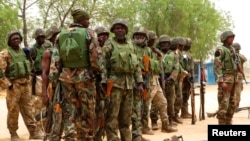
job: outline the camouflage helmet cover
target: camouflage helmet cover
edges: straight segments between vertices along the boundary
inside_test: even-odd
[[[118,24],[123,25],[125,27],[126,31],[127,34],[128,32],[128,27],[127,23],[124,19],[120,18],[119,18],[115,20],[112,25],[110,30],[113,34],[114,32],[114,27]]]
[[[176,45],[178,45],[180,41],[179,38],[180,37],[174,37],[173,39],[172,37],[170,44],[171,42],[171,46]]]
[[[21,42],[23,38],[21,34],[18,30],[12,30],[14,31],[10,31],[7,35],[7,43],[9,47],[10,45],[10,38],[14,35],[16,34],[20,36],[20,38]]]
[[[33,34],[33,36],[32,37],[36,39],[37,38],[41,36],[44,36],[45,38],[45,33],[43,29],[39,28],[37,28]]]
[[[133,37],[134,39],[134,35],[139,33],[140,34],[144,34],[147,40],[148,38],[148,30],[147,32],[146,28],[142,27],[135,27],[133,34]]]
[[[98,37],[100,34],[107,34],[109,37],[109,31],[105,28],[102,26],[100,26],[96,28],[95,27],[95,31]]]
[[[179,44],[183,46],[187,45],[186,44],[186,38],[182,37],[177,37],[179,41]]]
[[[222,44],[228,37],[233,36],[234,38],[235,34],[231,31],[226,31],[222,33],[220,37]]]
[[[241,50],[241,47],[239,43],[233,43],[232,46],[233,47],[237,50]]]
[[[157,39],[157,36],[155,32],[151,30],[149,31],[148,32],[148,36],[149,40],[153,39]]]
[[[164,34],[160,36],[159,39],[159,43],[162,42],[170,42],[171,40],[169,36],[165,34]]]
[[[192,42],[191,38],[186,38],[186,42],[185,46],[191,46],[192,44]]]
[[[54,35],[60,32],[60,31],[57,27],[53,25],[54,26],[52,26],[47,30],[45,35],[46,39],[51,39],[53,36]]]

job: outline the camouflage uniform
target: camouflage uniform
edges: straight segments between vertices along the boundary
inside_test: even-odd
[[[95,141],[102,141],[103,139],[104,133],[105,135],[105,130],[104,126],[105,122],[105,117],[107,110],[107,101],[105,93],[106,93],[104,89],[102,88],[101,81],[101,74],[99,73],[97,74],[96,75],[96,90],[97,94],[96,99],[96,122],[95,120],[96,125],[95,126],[96,130]],[[101,26],[96,28],[95,31],[97,35],[98,41],[100,47],[104,47],[103,46],[105,42],[108,38],[109,37],[109,33],[105,28]]]
[[[236,105],[235,96],[235,91],[234,86],[235,88],[236,74],[237,69],[235,66],[234,59],[233,59],[235,52],[234,48],[232,47],[231,46],[233,42],[235,34],[231,31],[226,31],[221,34],[221,41],[223,44],[223,46],[218,47],[215,52],[214,67],[214,72],[216,76],[216,80],[218,84],[218,106],[219,104],[217,117],[218,121],[218,124],[232,124],[232,120],[234,113]]]
[[[168,35],[164,34],[159,37],[159,41],[157,45],[157,48],[161,50],[161,55],[162,53],[161,57],[162,56],[168,52],[170,44],[170,37]],[[159,129],[158,128],[157,122],[158,118],[159,110],[156,105],[158,103],[156,103],[157,101],[152,100],[152,103],[150,111],[150,116],[152,125],[152,129],[155,130]],[[159,84],[160,82],[161,89],[162,87],[161,81],[160,80]],[[159,76],[158,77],[159,79]]]
[[[102,74],[102,84],[107,86],[107,88],[110,88],[110,83],[107,83],[107,80],[114,82],[112,88],[110,95],[108,97],[110,100],[107,112],[108,113],[105,125],[105,129],[107,134],[107,141],[119,141],[120,139],[118,138],[117,131],[119,128],[120,136],[122,141],[130,141],[132,140],[130,128],[132,112],[133,93],[133,89],[135,82],[140,83],[138,87],[142,88],[142,83],[143,81],[140,68],[137,61],[136,64],[137,57],[135,54],[135,50],[131,41],[126,39],[124,35],[128,33],[128,28],[126,22],[122,19],[117,19],[113,24],[110,31],[115,33],[115,37],[111,39],[107,40],[103,48],[103,52],[104,64],[103,66],[107,66]],[[128,52],[131,57],[129,62],[127,59],[125,60],[124,65],[120,66],[120,64],[116,61],[122,61],[120,57],[128,57]],[[116,28],[121,29],[122,35],[118,37]],[[131,69],[128,69],[128,65],[132,67]],[[130,61],[135,63],[131,64],[129,63]]]
[[[235,86],[235,94],[236,106],[235,108],[237,109],[239,107],[241,98],[241,93],[243,89],[243,74],[241,72],[237,72],[237,80]],[[232,47],[234,47],[237,55],[239,56],[239,64],[242,69],[243,71],[244,69],[243,70],[243,65],[247,60],[247,59],[244,55],[240,53],[241,47],[239,43],[233,43]]]
[[[41,65],[43,52],[44,52],[46,48],[48,48],[52,46],[52,43],[47,40],[45,40],[45,33],[42,28],[37,28],[34,33],[32,37],[36,39],[36,43],[31,47],[30,51],[30,55],[33,63],[33,67],[31,71],[32,73],[32,79],[31,83],[32,87],[32,103],[33,107],[32,111],[34,115],[35,116],[39,114],[43,111],[45,111],[45,107],[42,102],[42,80],[41,76],[42,72],[42,67]],[[42,119],[41,122],[37,122],[38,125],[41,130],[45,124],[45,120]]]
[[[182,50],[186,42],[184,38],[182,37],[178,37],[179,43],[178,47],[176,51],[177,51],[177,54],[179,58],[180,70],[178,71],[180,71],[178,75],[178,79],[175,83],[175,91],[176,97],[174,106],[175,112],[175,116],[173,120],[178,123],[182,124],[183,122],[180,120],[179,115],[180,110],[182,106],[182,102],[183,98],[182,93],[183,80],[187,74],[188,74],[186,70],[184,70],[183,55]]]
[[[170,124],[173,125],[173,122],[176,114],[175,113],[175,109],[176,91],[176,87],[179,85],[176,85],[178,81],[178,78],[180,70],[180,64],[179,57],[177,51],[177,47],[179,46],[180,42],[180,38],[179,38],[176,37],[172,39],[171,42],[170,50],[164,55],[163,60],[165,76],[165,92],[168,105],[168,109],[167,111],[169,118]]]
[[[27,128],[30,134],[30,139],[42,139],[42,135],[37,128],[35,120],[31,110],[32,108],[30,88],[29,84],[31,83],[29,78],[31,65],[26,55],[19,45],[21,43],[22,39],[20,32],[16,31],[11,31],[8,35],[7,41],[9,47],[3,50],[0,54],[0,85],[2,89],[7,89],[6,103],[8,111],[7,122],[7,127],[11,135],[11,141],[19,141],[19,138],[16,132],[18,128],[18,122],[19,112],[21,112],[22,117]],[[17,44],[18,41],[18,46]]]
[[[189,80],[194,78],[191,78],[191,75],[194,68],[194,64],[193,59],[190,52],[189,51],[192,43],[190,38],[186,38],[186,45],[184,47],[183,55],[183,59],[184,69],[190,74],[186,76],[183,81],[182,93],[183,97],[181,112],[181,117],[184,118],[191,118],[191,114],[189,113],[188,112],[188,101],[190,96],[191,88],[191,80]]]
[[[133,41],[136,52],[138,58],[142,73],[143,79],[143,84],[145,92],[141,95],[135,86],[133,97],[133,106],[132,125],[132,138],[134,141],[136,137],[142,135],[142,129],[146,129],[147,127],[147,132],[152,135],[153,133],[148,126],[148,122],[149,106],[150,96],[148,95],[150,92],[149,86],[150,74],[150,70],[149,72],[150,67],[149,64],[144,63],[143,57],[148,57],[149,61],[151,59],[151,55],[152,53],[150,48],[146,46],[146,45],[148,38],[146,29],[142,27],[137,27],[139,28],[136,28],[133,34]],[[147,71],[146,69],[146,64],[148,69]]]
[[[72,11],[71,15],[76,23],[71,24],[69,30],[73,30],[76,28],[82,28],[82,31],[85,30],[85,35],[90,35],[81,38],[86,41],[86,50],[82,53],[88,56],[83,57],[80,65],[83,66],[76,65],[76,67],[71,67],[66,65],[66,64],[66,60],[63,60],[64,55],[58,55],[61,53],[57,51],[53,52],[51,65],[55,68],[51,68],[50,78],[57,77],[58,70],[62,70],[59,76],[59,82],[57,86],[61,87],[62,102],[61,107],[62,107],[64,130],[64,140],[69,141],[74,141],[83,140],[92,141],[94,140],[95,130],[94,126],[95,116],[96,93],[95,78],[93,71],[100,71],[101,64],[99,64],[100,60],[101,60],[100,56],[94,56],[102,53],[101,52],[96,45],[96,40],[94,36],[94,32],[83,25],[81,21],[89,20],[89,17],[86,12],[80,9],[77,9]],[[62,52],[62,47],[60,43],[62,32],[61,30],[58,47]],[[67,62],[67,64],[79,62],[79,60],[73,62]]]

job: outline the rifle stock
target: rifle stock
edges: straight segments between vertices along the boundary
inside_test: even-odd
[[[190,114],[192,114],[192,118],[191,123],[192,124],[194,125],[196,121],[195,105],[195,95],[194,80],[194,70],[193,66],[194,68],[193,63],[194,63],[192,59],[192,63],[191,78],[190,82],[191,88],[191,109],[192,113]]]
[[[160,75],[161,85],[164,96],[166,96],[165,91],[165,73],[163,63],[163,61],[161,61],[161,70],[162,70]]]
[[[205,84],[204,86],[205,78],[205,72],[204,68],[203,61],[204,60],[200,59],[200,106],[199,119],[201,120],[205,120],[205,109],[204,105],[206,104],[204,104],[205,100]]]

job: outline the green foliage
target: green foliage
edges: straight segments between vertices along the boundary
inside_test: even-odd
[[[0,30],[1,34],[0,35],[0,50],[1,50],[7,47],[7,41],[6,36],[7,38],[7,33],[12,30],[19,30],[20,28],[20,22],[18,18],[18,10],[16,9],[12,9],[14,8],[1,1],[0,2],[0,25],[1,23]]]

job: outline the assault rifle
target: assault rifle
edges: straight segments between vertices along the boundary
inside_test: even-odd
[[[242,67],[241,64],[239,56],[235,54],[234,56],[235,60],[234,61],[237,67],[237,71],[241,73],[244,80],[247,85],[247,80],[246,80],[244,72]]]
[[[236,109],[235,111],[236,113],[241,111],[244,110],[248,110],[248,118],[250,118],[250,106],[246,106],[248,107],[241,107]],[[215,117],[218,113],[218,111],[211,113],[207,113],[207,117]]]
[[[170,138],[165,139],[162,141],[183,141],[183,137],[180,135],[181,136],[174,135]]]
[[[192,65],[191,73],[191,79],[190,77],[189,82],[191,86],[191,109],[192,113],[190,114],[192,114],[192,118],[191,123],[192,124],[194,125],[196,121],[195,106],[195,95],[194,80],[194,66]],[[192,60],[192,64],[193,64],[194,63],[192,58],[191,62]]]
[[[166,97],[165,90],[165,74],[163,61],[162,59],[160,63],[161,63],[161,72],[160,76],[161,84],[160,82],[164,96]]]
[[[205,81],[205,74],[204,65],[202,59],[200,59],[200,104],[199,119],[201,120],[205,120],[205,112],[204,114],[205,109],[204,104],[205,106],[205,83],[204,85]]]

